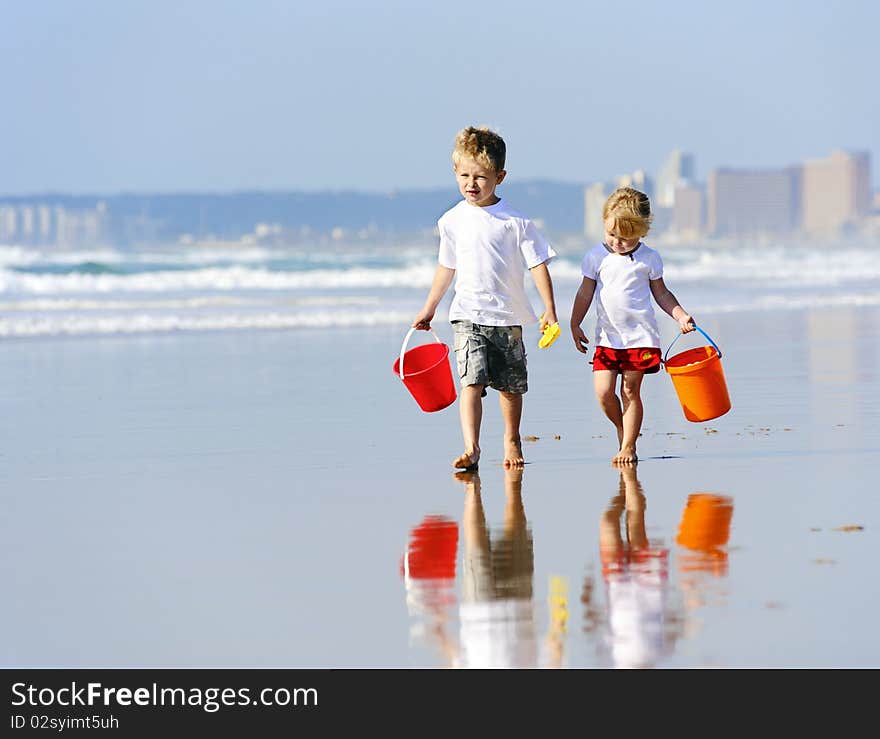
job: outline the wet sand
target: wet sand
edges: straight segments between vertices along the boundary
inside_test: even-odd
[[[467,487],[453,476],[450,461],[462,451],[456,406],[425,414],[390,370],[405,333],[389,329],[236,333],[103,339],[9,341],[2,352],[2,569],[7,594],[0,661],[7,667],[433,667],[474,664],[500,630],[476,631],[465,579]],[[495,646],[529,656],[535,667],[612,667],[640,663],[661,667],[875,667],[880,665],[880,641],[873,623],[880,601],[873,564],[880,514],[874,479],[880,456],[880,311],[826,309],[704,317],[700,324],[719,345],[733,409],[710,423],[688,422],[665,372],[644,380],[645,417],[634,481],[609,464],[615,450],[614,431],[595,404],[587,361],[572,348],[566,331],[550,350],[537,349],[537,330],[527,331],[531,380],[522,425],[526,461],[519,490],[524,529],[531,543],[530,594],[511,611],[483,602],[492,627],[510,626],[531,643]],[[497,399],[491,391],[485,406],[479,496],[489,540],[503,541],[507,493]],[[428,516],[450,521],[458,532],[453,577],[429,582],[400,569],[410,534]],[[727,520],[692,517],[705,501],[714,501]],[[620,522],[617,553],[599,544],[613,540],[613,522]],[[436,326],[442,339],[451,342],[449,326]]]

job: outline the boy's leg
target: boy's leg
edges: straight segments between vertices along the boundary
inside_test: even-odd
[[[453,463],[453,467],[460,469],[476,469],[480,455],[480,447],[479,442],[482,414],[482,393],[485,387],[481,385],[469,385],[461,388],[460,393],[459,405],[461,426],[464,445],[464,452]]]
[[[499,397],[501,412],[505,427],[504,436],[505,457],[504,462],[505,467],[521,468],[524,464],[520,433],[520,427],[523,403],[522,393],[500,392]]]
[[[595,394],[600,407],[616,428],[618,443],[618,450],[623,445],[624,436],[623,413],[620,400],[616,393],[616,383],[619,373],[615,370],[603,370],[593,371]]]
[[[621,440],[620,451],[613,460],[614,463],[633,463],[637,461],[636,446],[643,420],[643,406],[640,395],[640,388],[645,372],[634,370],[624,370],[622,378],[621,387],[623,436]]]

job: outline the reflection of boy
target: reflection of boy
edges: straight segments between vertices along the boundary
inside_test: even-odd
[[[456,361],[461,387],[459,405],[464,451],[452,464],[457,469],[476,470],[479,461],[482,402],[487,386],[497,389],[504,423],[504,466],[520,467],[524,464],[520,435],[523,395],[528,390],[525,346],[522,337],[522,326],[537,320],[524,288],[524,272],[530,272],[544,305],[540,330],[557,322],[552,283],[547,265],[556,254],[532,221],[509,206],[494,190],[505,179],[506,144],[498,134],[486,128],[468,127],[457,135],[453,151],[454,170],[463,200],[442,215],[438,222],[440,234],[439,261],[426,302],[412,323],[413,328],[427,330],[441,300],[455,278],[455,292],[448,315],[453,325]]]
[[[522,469],[505,469],[506,498],[503,533],[500,539],[493,541],[487,524],[482,503],[479,473],[460,473],[456,476],[465,483],[466,493],[462,526],[464,543],[462,596],[460,606],[461,667],[535,667],[538,661],[538,648],[533,603],[534,554],[532,537],[525,515],[522,500]]]

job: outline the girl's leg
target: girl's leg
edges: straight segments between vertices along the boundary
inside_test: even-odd
[[[523,398],[521,393],[499,392],[499,401],[505,428],[504,437],[505,456],[504,467],[522,468],[524,464],[520,433],[520,427],[523,403]]]
[[[615,389],[616,381],[619,373],[615,370],[597,370],[593,372],[595,394],[600,407],[616,428],[619,449],[623,442],[624,435],[623,414],[620,400],[616,394]]]
[[[621,383],[621,395],[623,406],[623,434],[619,452],[613,460],[614,464],[623,463],[633,463],[637,461],[636,444],[640,433],[643,417],[643,406],[640,395],[640,388],[644,375],[643,371],[624,371]]]
[[[482,415],[482,385],[470,385],[461,388],[459,402],[460,417],[464,448],[463,454],[453,461],[453,467],[460,469],[476,469],[480,455],[479,441]]]

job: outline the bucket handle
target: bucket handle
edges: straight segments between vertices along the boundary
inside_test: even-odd
[[[407,345],[413,333],[417,330],[421,330],[414,327],[411,327],[407,333],[403,341],[400,352],[399,365],[399,375],[402,381],[405,376],[404,371],[404,356]],[[443,343],[433,328],[429,328],[437,343]]]
[[[722,355],[720,349],[710,337],[697,325],[693,324],[695,330],[699,331],[709,342],[713,346],[717,353],[719,360]],[[663,363],[665,364],[670,350],[677,340],[685,334],[680,332],[670,344],[665,353],[663,359]]]

